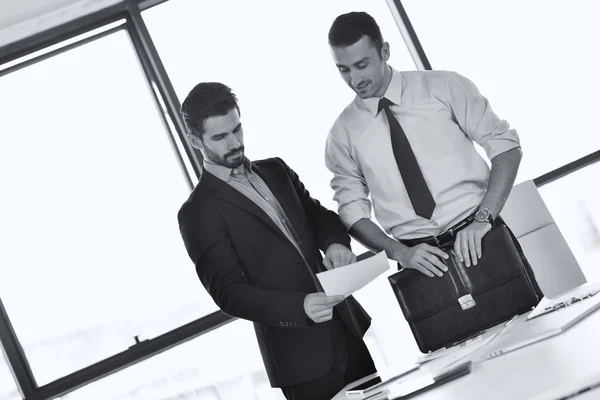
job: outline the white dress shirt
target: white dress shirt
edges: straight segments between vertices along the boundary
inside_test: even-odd
[[[490,168],[474,147],[473,141],[482,146],[490,160],[499,154],[520,146],[518,135],[505,120],[501,120],[492,110],[486,98],[482,96],[472,82],[457,73],[445,71],[418,71],[400,72],[392,68],[392,78],[384,96],[395,104],[390,109],[404,130],[436,204],[431,221],[416,215],[407,193],[392,150],[389,127],[385,112],[377,112],[379,98],[361,99],[357,96],[344,110],[332,126],[326,142],[325,159],[327,167],[333,174],[331,184],[341,220],[347,229],[363,218],[370,219],[373,208],[375,217],[386,233],[399,240],[428,236],[440,233],[466,217],[478,208],[486,192]]]

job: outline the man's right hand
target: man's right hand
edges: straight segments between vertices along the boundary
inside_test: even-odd
[[[400,249],[393,254],[391,258],[397,261],[405,268],[415,269],[432,278],[434,275],[442,276],[448,269],[442,260],[448,259],[449,255],[443,251],[436,247],[424,243],[411,247]]]
[[[332,319],[333,313],[333,307],[341,302],[345,299],[344,296],[328,296],[321,292],[317,293],[312,293],[307,295],[304,300],[304,309],[307,316],[316,323],[321,323]]]

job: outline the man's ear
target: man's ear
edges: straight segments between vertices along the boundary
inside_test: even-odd
[[[203,150],[203,145],[201,139],[195,135],[189,134],[187,134],[187,138],[191,145],[195,148],[199,150]]]
[[[382,60],[386,62],[389,60],[390,54],[390,47],[388,42],[384,42],[381,49],[381,56]]]

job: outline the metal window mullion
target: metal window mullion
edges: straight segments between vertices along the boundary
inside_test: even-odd
[[[186,139],[186,129],[180,114],[180,103],[146,26],[142,18],[141,13],[135,0],[129,0],[129,11],[128,30],[135,49],[158,107],[160,111],[174,151],[191,190],[194,186],[176,141],[182,145],[191,164],[196,178],[200,178],[202,167],[202,154],[192,147]],[[175,132],[169,127],[169,123],[175,128]],[[162,111],[162,103],[166,109]]]
[[[209,332],[235,320],[236,319],[220,311],[216,311],[201,318],[149,340],[145,340],[133,345],[129,349],[42,386],[38,390],[36,399],[53,399],[117,372],[188,341]]]
[[[0,343],[5,355],[9,366],[17,384],[19,390],[23,398],[28,400],[32,400],[36,398],[37,390],[37,384],[35,380],[29,364],[25,355],[22,347],[17,337],[1,300],[0,298]]]
[[[386,0],[392,14],[401,34],[418,70],[432,70],[431,66],[422,47],[414,29],[400,0]]]

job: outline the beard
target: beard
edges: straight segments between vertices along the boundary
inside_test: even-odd
[[[224,155],[219,155],[211,150],[207,147],[204,148],[207,157],[216,164],[224,166],[233,169],[237,168],[243,164],[245,159],[244,152],[246,148],[242,145],[237,149],[233,151],[229,152]]]

